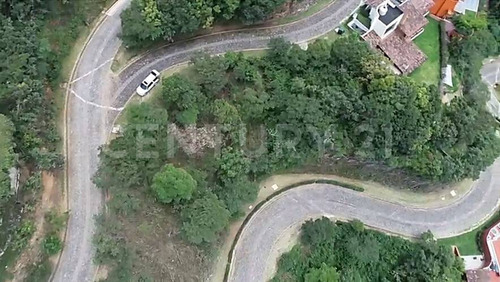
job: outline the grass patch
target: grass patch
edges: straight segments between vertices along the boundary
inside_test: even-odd
[[[284,24],[294,22],[308,17],[314,14],[315,14],[323,9],[333,2],[335,1],[333,0],[318,0],[317,2],[312,5],[306,10],[297,14],[293,15],[290,15],[272,22],[275,24]]]
[[[415,39],[414,42],[427,56],[427,60],[418,68],[413,72],[409,76],[418,81],[423,82],[430,85],[438,85],[440,80],[440,31],[439,22],[432,18],[428,18],[429,22],[425,28],[424,32]]]
[[[447,246],[457,246],[459,250],[461,255],[476,255],[482,252],[480,243],[481,237],[484,231],[500,219],[500,212],[496,212],[495,214],[482,224],[473,230],[458,236],[442,239],[438,240],[439,244]]]
[[[368,17],[363,14],[359,13],[357,17],[357,20],[363,24],[363,25],[369,29],[371,25],[371,21]]]

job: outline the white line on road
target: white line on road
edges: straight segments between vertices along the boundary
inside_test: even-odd
[[[107,106],[100,105],[96,103],[85,100],[84,98],[80,96],[72,89],[70,89],[71,93],[73,94],[80,100],[86,104],[94,106],[99,108],[116,111],[121,111],[125,108],[122,107],[118,108]]]
[[[119,1],[116,2],[104,13],[108,16],[113,16],[116,12],[121,6],[122,3]]]
[[[101,68],[113,60],[113,58],[107,60],[106,61],[92,70],[81,76],[77,78],[70,82],[71,84],[76,82],[84,78]]]

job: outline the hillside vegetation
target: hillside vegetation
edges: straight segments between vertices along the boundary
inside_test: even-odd
[[[223,56],[196,55],[192,60],[192,65],[184,72],[163,80],[161,91],[149,101],[130,105],[125,113],[124,132],[101,150],[101,163],[95,179],[97,185],[109,191],[112,196],[108,205],[111,212],[100,220],[100,230],[96,238],[98,262],[117,266],[114,271],[122,272],[127,267],[134,275],[158,278],[162,276],[151,267],[140,268],[151,264],[170,265],[174,262],[152,260],[140,250],[146,247],[137,245],[137,237],[125,237],[128,225],[143,220],[135,215],[162,212],[169,218],[169,229],[178,236],[155,239],[170,244],[182,238],[204,250],[212,249],[230,221],[240,215],[242,205],[255,199],[257,192],[256,180],[277,171],[284,171],[307,164],[321,164],[325,158],[349,158],[403,170],[431,181],[452,182],[468,177],[475,177],[499,155],[500,143],[494,132],[498,126],[483,105],[488,92],[481,88],[475,94],[456,98],[448,105],[442,104],[436,87],[417,82],[408,77],[396,76],[381,63],[383,59],[358,38],[347,36],[330,43],[320,40],[310,45],[307,52],[280,39],[271,41],[270,50],[261,57],[246,57],[241,53],[228,53]],[[175,123],[178,128],[201,127],[208,124],[218,124],[217,147],[193,155],[185,154],[168,130],[168,123]],[[193,273],[182,273],[177,279],[185,279]],[[145,234],[140,241],[155,241]]]

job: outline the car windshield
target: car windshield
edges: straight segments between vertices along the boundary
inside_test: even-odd
[[[145,82],[142,82],[140,85],[140,86],[143,90],[147,90],[147,84],[146,86]]]

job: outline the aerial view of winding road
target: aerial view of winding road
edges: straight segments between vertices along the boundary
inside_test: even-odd
[[[114,120],[134,92],[136,87],[151,69],[163,71],[177,64],[188,61],[193,54],[200,51],[218,55],[224,52],[265,48],[272,37],[283,37],[298,44],[321,36],[334,29],[358,7],[360,0],[337,0],[321,11],[307,18],[290,24],[273,27],[226,32],[203,36],[152,50],[126,67],[117,75],[113,74],[110,67],[121,43],[119,36],[121,27],[120,12],[129,5],[130,0],[119,0],[103,14],[98,24],[89,37],[75,67],[68,89],[68,98],[66,110],[66,141],[68,201],[70,212],[64,249],[53,277],[52,281],[93,281],[97,269],[92,261],[93,254],[92,237],[95,231],[94,217],[103,209],[103,194],[91,181],[99,163],[98,154],[99,147],[106,142]],[[430,228],[438,237],[450,236],[465,231],[489,215],[497,207],[500,190],[500,162],[498,161],[483,174],[470,192],[459,201],[447,207],[436,209],[414,209],[373,199],[352,191],[328,185],[304,186],[283,193],[262,207],[247,224],[235,248],[229,281],[262,281],[270,249],[283,230],[310,217],[321,215],[345,218],[357,218],[369,225],[405,235],[415,235]]]

